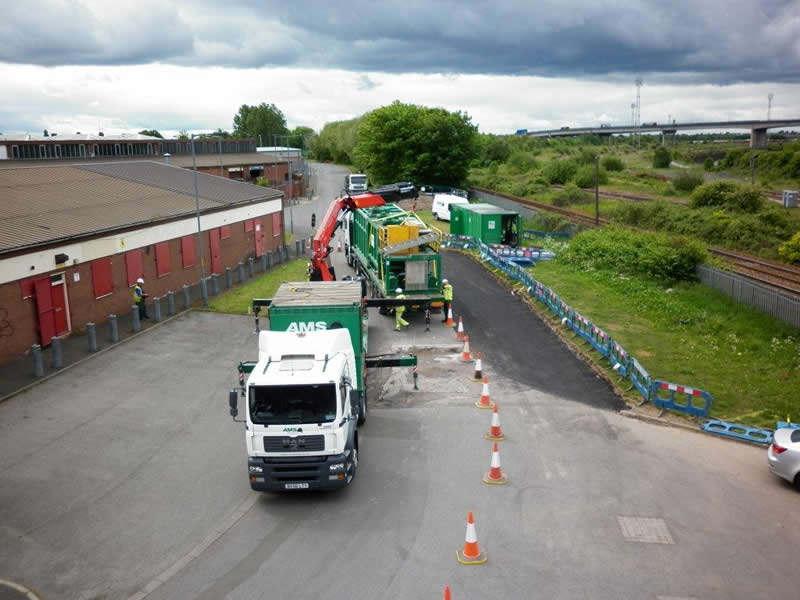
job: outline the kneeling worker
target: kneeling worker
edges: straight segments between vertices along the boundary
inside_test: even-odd
[[[403,327],[408,327],[409,323],[403,319],[403,315],[406,309],[406,306],[395,306],[395,331],[399,331]],[[395,299],[399,300],[403,300],[407,297],[403,293],[402,288],[396,288],[396,294]]]

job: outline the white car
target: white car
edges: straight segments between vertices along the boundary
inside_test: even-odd
[[[435,194],[432,205],[432,214],[436,220],[450,221],[450,206],[454,204],[469,204],[469,201],[465,198],[450,194]]]
[[[800,428],[783,428],[775,431],[773,437],[773,441],[768,450],[768,464],[772,473],[792,483],[800,490]]]

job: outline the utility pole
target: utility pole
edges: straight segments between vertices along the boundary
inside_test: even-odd
[[[751,170],[751,185],[755,185],[756,160],[758,156],[758,154],[753,154],[752,153],[750,162]]]
[[[219,161],[220,177],[224,176],[223,175],[223,171],[222,150],[222,139],[219,135],[218,138],[218,145]]]
[[[197,232],[197,244],[199,252],[202,279],[205,279],[204,260],[204,256],[202,240],[200,214],[199,194],[198,187],[197,172],[194,140],[196,134],[192,133],[190,138],[192,154],[192,165],[193,171],[194,189],[196,204]]]
[[[634,127],[638,129],[641,125],[641,104],[640,91],[643,81],[640,77],[635,80],[636,89],[637,87],[636,98],[636,109],[635,122]],[[639,132],[637,136],[637,147],[641,147],[641,133]]]
[[[599,168],[600,156],[598,153],[595,157],[595,225],[599,227]]]
[[[771,108],[772,102],[774,95],[770,92],[768,95],[768,102],[767,121],[771,120]]]

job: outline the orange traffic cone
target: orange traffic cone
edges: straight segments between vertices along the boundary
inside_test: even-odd
[[[443,599],[444,600],[451,600],[451,595],[449,586],[445,586],[444,590]]]
[[[473,516],[473,512],[469,511],[467,517],[467,524],[465,540],[463,551],[457,551],[457,559],[459,563],[466,565],[474,565],[486,563],[488,559],[487,553],[480,551],[477,539]]]
[[[454,327],[455,323],[453,318],[452,307],[448,308],[447,318],[444,324],[445,327]]]
[[[490,401],[489,386],[488,377],[483,377],[483,384],[482,393],[479,401],[475,403],[475,407],[483,409],[490,409],[494,407],[494,404]]]
[[[477,357],[475,361],[475,365],[474,372],[472,379],[476,382],[480,382],[483,380],[482,365],[482,353],[477,353]]]
[[[498,445],[495,441],[493,446],[492,459],[491,457],[490,470],[483,477],[483,482],[488,484],[501,485],[508,483],[508,478],[503,473],[501,469]]]
[[[501,441],[505,439],[501,429],[498,409],[498,405],[495,402],[493,410],[490,429],[484,438],[491,441]]]
[[[463,318],[459,315],[458,321],[458,325],[456,333],[456,339],[460,341],[463,341],[465,336],[463,322]]]
[[[469,336],[465,335],[464,344],[461,355],[460,360],[463,362],[468,362],[472,361],[470,348],[469,343]]]

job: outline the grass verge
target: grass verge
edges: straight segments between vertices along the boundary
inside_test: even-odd
[[[255,278],[251,281],[240,287],[235,288],[222,294],[209,303],[209,309],[218,312],[233,314],[246,314],[253,298],[271,298],[281,283],[288,281],[307,281],[307,259],[300,258],[277,266],[270,271]]]
[[[638,359],[654,378],[704,389],[715,397],[710,414],[716,418],[770,428],[779,420],[800,415],[800,401],[796,391],[800,385],[800,331],[751,308],[737,304],[721,293],[697,283],[682,283],[670,288],[655,281],[603,271],[586,272],[557,261],[538,263],[533,272],[536,278],[556,291],[562,299],[610,334]]]
[[[447,221],[442,221],[436,220],[430,210],[418,210],[414,212],[423,220],[423,222],[430,226],[436,227],[444,233],[450,233],[450,223]]]

